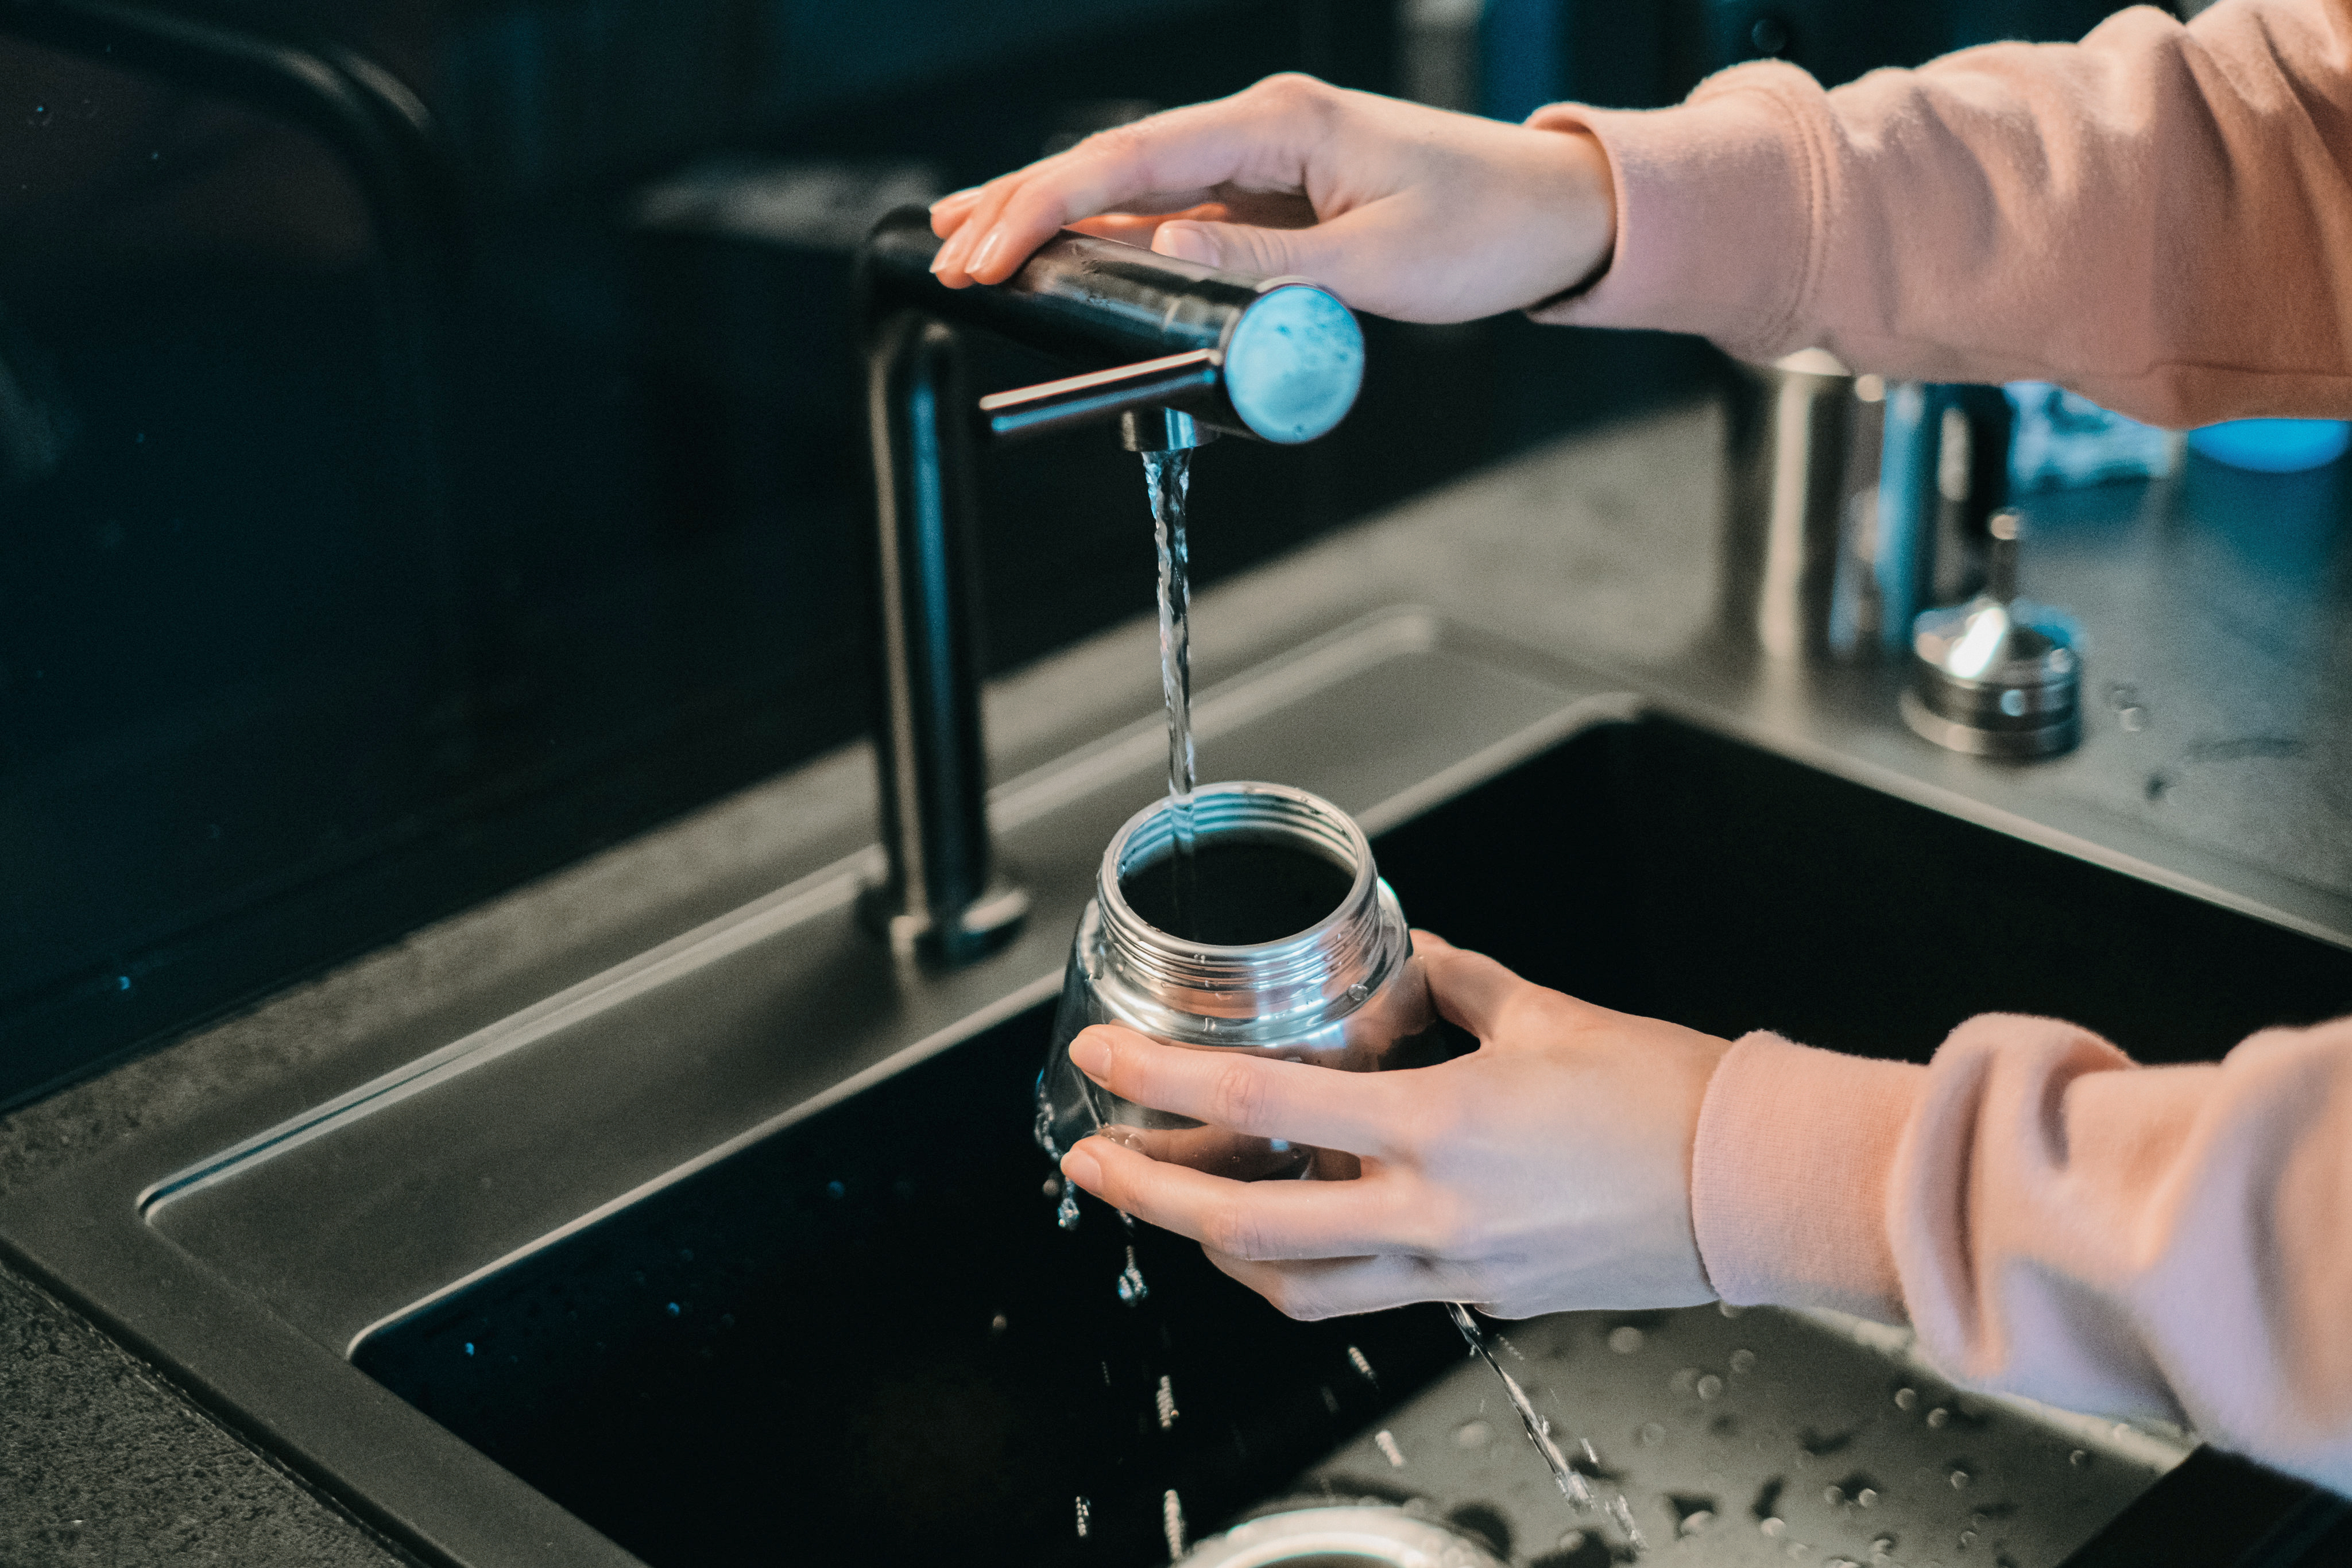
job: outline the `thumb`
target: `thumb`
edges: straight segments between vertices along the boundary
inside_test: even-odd
[[[1246,225],[1186,219],[1160,223],[1150,244],[1157,253],[1224,270],[1264,277],[1303,275],[1323,280],[1320,274],[1330,259],[1328,238],[1318,233],[1320,225],[1296,229],[1276,229]]]
[[[1444,1018],[1486,1041],[1496,1034],[1504,1009],[1517,992],[1529,987],[1529,983],[1493,958],[1456,947],[1441,940],[1425,944],[1416,941],[1416,954],[1422,958],[1433,1002]]]

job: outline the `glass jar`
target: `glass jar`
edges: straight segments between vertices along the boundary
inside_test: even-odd
[[[1038,1093],[1035,1130],[1038,1143],[1055,1158],[1082,1137],[1099,1132],[1158,1157],[1240,1179],[1357,1174],[1355,1156],[1234,1132],[1131,1103],[1091,1082],[1068,1061],[1068,1044],[1087,1026],[1112,1021],[1186,1049],[1231,1051],[1357,1071],[1424,1065],[1451,1054],[1397,897],[1378,874],[1368,838],[1347,813],[1305,790],[1265,782],[1227,782],[1196,789],[1192,801],[1195,851],[1193,927],[1209,936],[1255,938],[1251,925],[1307,923],[1253,940],[1203,941],[1165,930],[1136,908],[1139,902],[1169,925],[1166,884],[1176,866],[1176,803],[1166,799],[1137,814],[1113,837],[1100,862],[1096,894],[1079,919]]]

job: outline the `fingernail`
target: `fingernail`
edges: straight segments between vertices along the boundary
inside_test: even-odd
[[[1001,235],[992,229],[980,243],[963,269],[975,277],[983,270],[1001,244]]]
[[[1217,265],[1219,259],[1214,243],[1196,225],[1188,223],[1173,222],[1160,225],[1154,236],[1153,247],[1160,254],[1204,265]]]
[[[1092,1154],[1081,1145],[1065,1155],[1060,1166],[1061,1171],[1070,1181],[1091,1191],[1099,1185],[1101,1174],[1099,1164]]]
[[[940,197],[930,204],[929,210],[935,211],[948,204],[973,197],[979,193],[980,187],[975,186],[961,189]]]
[[[1067,1051],[1073,1063],[1090,1078],[1099,1081],[1108,1070],[1112,1054],[1111,1046],[1089,1029],[1076,1037]]]

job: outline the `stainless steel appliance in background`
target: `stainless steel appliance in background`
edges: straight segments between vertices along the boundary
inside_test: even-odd
[[[1827,350],[1812,348],[1743,372],[1733,395],[1722,607],[1728,632],[1771,658],[1869,662],[1900,657],[1922,610],[1969,597],[1986,582],[1990,517],[2006,503],[2010,409],[2000,388],[1900,382],[1854,372]]]
[[[2016,563],[2025,519],[2006,507],[2012,410],[2000,387],[1892,381],[1851,370],[1827,350],[1811,348],[1747,372],[1733,394],[1721,604],[1724,632],[1735,646],[1780,663],[1907,664],[1911,681],[1897,706],[1915,733],[1948,749],[2017,761],[2070,750],[2079,737],[2080,653],[2071,616],[2019,597]]]

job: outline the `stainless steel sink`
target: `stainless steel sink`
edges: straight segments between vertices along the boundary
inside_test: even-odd
[[[905,969],[857,931],[849,904],[873,857],[861,853],[364,1083],[320,1079],[124,1147],[0,1208],[0,1235],[45,1274],[233,1418],[421,1553],[465,1563],[768,1562],[824,1551],[1003,1562],[1164,1562],[1173,1491],[1190,1536],[1291,1495],[1382,1496],[1457,1517],[1517,1562],[1576,1568],[1608,1560],[1610,1532],[1566,1512],[1434,1309],[1309,1326],[1286,1322],[1165,1237],[1129,1237],[1099,1208],[1066,1233],[1028,1133],[1028,1092],[1066,938],[1108,835],[1150,795],[1161,742],[1147,720],[998,789],[1001,841],[1038,898],[1028,934],[982,965],[948,976]],[[1203,775],[1295,781],[1360,814],[1410,915],[1548,984],[1728,1034],[1761,1025],[1825,1046],[1921,1060],[1962,1017],[1994,1007],[2076,1017],[2157,1061],[2210,1057],[2260,1024],[2352,1011],[2352,953],[1841,779],[1659,712],[1616,683],[1401,611],[1354,625],[1206,695],[1200,710]],[[2010,1562],[2021,1568],[2154,1539],[2214,1562],[2287,1561],[2336,1517],[2329,1499],[2167,1436],[1961,1396],[1906,1358],[1898,1337],[1846,1323],[1696,1313],[1565,1317],[1512,1332],[1561,1426],[1627,1487],[1652,1545],[1697,1562],[1869,1560]],[[1139,1311],[1113,1290],[1130,1243],[1153,1294]],[[1153,1370],[1168,1373],[1178,1416],[1162,1425]]]

